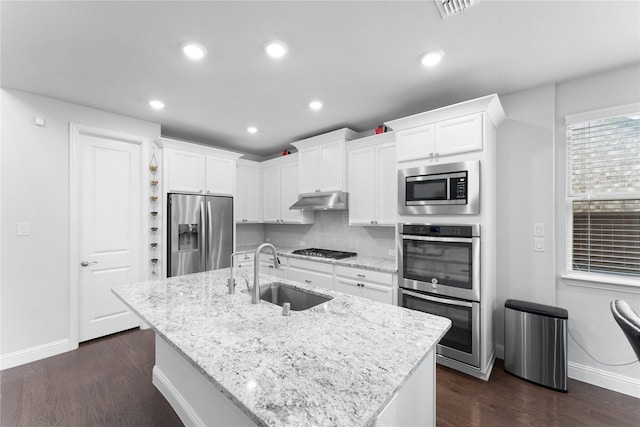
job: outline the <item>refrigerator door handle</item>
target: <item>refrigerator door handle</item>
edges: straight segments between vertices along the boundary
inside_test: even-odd
[[[206,253],[207,253],[205,232],[204,231],[206,227],[206,216],[205,205],[204,201],[200,201],[200,247],[201,267],[201,271],[205,271],[206,267]]]
[[[213,218],[211,205],[211,201],[207,199],[207,215],[206,236],[206,240],[208,244],[206,250],[207,256],[205,268],[205,271],[213,269],[213,261],[212,263],[213,255],[213,222]]]

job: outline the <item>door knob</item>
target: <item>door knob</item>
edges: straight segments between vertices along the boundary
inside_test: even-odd
[[[95,261],[90,262],[88,261],[82,261],[81,264],[81,266],[85,267],[90,265],[92,264],[96,264],[99,262]]]

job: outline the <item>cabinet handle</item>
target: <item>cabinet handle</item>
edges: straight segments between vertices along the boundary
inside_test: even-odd
[[[305,281],[304,279],[305,283],[310,284],[313,282],[310,280],[305,279]]]
[[[321,190],[320,189],[316,189],[315,192],[321,192]]]
[[[363,274],[357,274],[357,277],[361,278],[365,278],[366,276]]]
[[[439,156],[439,153],[435,152],[437,153],[434,153],[434,156]]]

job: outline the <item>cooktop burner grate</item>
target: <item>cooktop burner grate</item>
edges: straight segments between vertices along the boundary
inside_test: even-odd
[[[301,249],[295,250],[291,253],[298,255],[317,257],[323,258],[338,259],[342,259],[357,256],[357,253],[353,252],[338,251],[325,249],[313,248],[308,248],[306,249]]]

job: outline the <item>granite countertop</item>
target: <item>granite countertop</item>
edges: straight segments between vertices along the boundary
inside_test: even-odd
[[[291,316],[282,316],[282,307],[269,303],[251,304],[250,295],[237,289],[235,294],[228,294],[227,283],[229,268],[173,278],[114,287],[113,291],[164,339],[254,421],[260,426],[370,426],[409,376],[450,327],[450,320],[420,312],[406,309],[266,275],[260,277],[261,285],[276,280],[332,297],[331,301],[301,312],[291,312]],[[238,268],[236,276],[252,278],[253,269]]]
[[[350,267],[361,268],[392,273],[397,273],[397,268],[395,258],[385,257],[358,256],[339,260],[293,254],[293,250],[301,248],[281,248],[276,245],[276,249],[279,256],[301,259]],[[255,252],[257,245],[238,247],[238,252]]]

